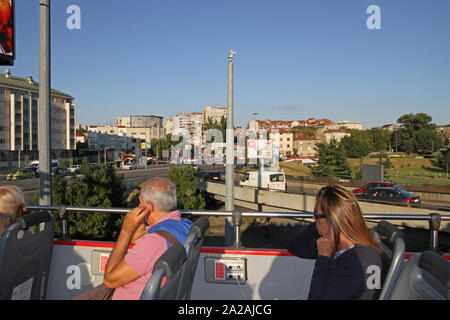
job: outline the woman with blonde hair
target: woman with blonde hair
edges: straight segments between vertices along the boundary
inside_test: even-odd
[[[22,191],[18,187],[10,185],[4,185],[0,187],[0,237],[8,228],[8,227],[15,223],[17,218],[23,215],[26,211],[24,195]]]
[[[381,288],[381,249],[372,237],[366,225],[358,203],[353,194],[339,185],[328,185],[320,190],[317,195],[314,211],[314,221],[294,236],[287,244],[287,248],[290,253],[299,257],[309,259],[316,259],[315,265],[311,280],[309,299],[373,299],[377,297]]]

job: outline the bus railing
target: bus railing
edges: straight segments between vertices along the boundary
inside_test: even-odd
[[[233,248],[241,248],[240,231],[243,217],[254,217],[300,219],[313,219],[313,213],[309,212],[262,212],[228,211],[194,210],[180,210],[182,215],[203,216],[231,217],[234,229],[234,239]],[[450,221],[450,215],[443,215],[433,212],[429,214],[365,214],[363,215],[366,220],[407,220],[428,221],[430,230],[430,249],[434,251],[438,252],[438,238],[440,227],[442,221]],[[125,214],[131,210],[131,208],[109,208],[97,207],[67,206],[63,205],[57,206],[49,206],[33,205],[26,207],[30,210],[45,210],[56,211],[60,219],[61,234],[61,240],[65,240],[69,239],[67,224],[67,213],[72,212],[101,213],[121,214]]]

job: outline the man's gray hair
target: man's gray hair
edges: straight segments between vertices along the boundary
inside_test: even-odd
[[[177,206],[176,188],[170,180],[165,178],[158,177],[156,178],[152,178],[148,180],[142,185],[141,189],[140,194],[144,203],[148,201],[151,202],[156,209],[161,211],[168,212],[176,210]]]

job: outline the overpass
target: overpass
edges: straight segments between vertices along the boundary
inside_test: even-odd
[[[315,204],[315,195],[288,193],[283,192],[234,186],[235,205],[252,210],[266,212],[312,212]],[[399,214],[428,215],[433,212],[441,214],[448,214],[448,212],[438,208],[433,210],[424,208],[417,206],[410,206],[358,200],[363,214]],[[198,179],[197,189],[208,194],[215,199],[221,201],[225,201],[225,193],[226,191],[225,184]],[[406,220],[394,220],[390,222],[399,226],[404,226],[418,228],[429,229],[429,225],[427,221]],[[442,221],[440,231],[450,233],[450,222]],[[372,225],[369,219],[369,227]]]

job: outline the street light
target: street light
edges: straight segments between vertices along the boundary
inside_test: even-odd
[[[226,192],[225,211],[234,211],[234,130],[233,107],[233,63],[232,59],[236,53],[230,49],[228,59],[228,79],[227,102],[227,117],[226,140]],[[228,217],[225,220],[225,245],[230,247],[233,243],[233,233],[234,231],[232,223],[232,218]]]

